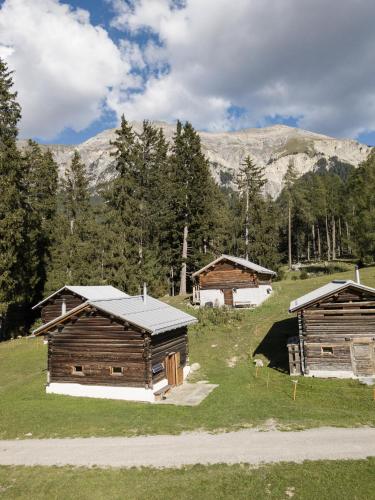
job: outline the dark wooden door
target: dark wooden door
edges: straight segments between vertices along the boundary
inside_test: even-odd
[[[233,292],[232,288],[228,289],[224,289],[224,304],[229,306],[233,306]]]

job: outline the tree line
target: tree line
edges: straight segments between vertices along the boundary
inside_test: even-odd
[[[0,338],[26,333],[34,320],[30,307],[43,297],[66,284],[83,285],[111,284],[131,294],[141,293],[144,281],[153,295],[185,293],[190,290],[192,273],[222,253],[240,256],[275,270],[285,261],[328,259],[354,255],[364,259],[372,258],[375,250],[373,189],[375,185],[374,155],[355,171],[351,166],[338,164],[331,168],[322,164],[319,171],[298,178],[292,163],[288,167],[282,192],[276,201],[265,195],[265,177],[263,169],[246,156],[231,187],[219,187],[211,175],[209,162],[203,152],[199,136],[190,123],[177,122],[172,142],[167,141],[162,130],[145,120],[140,132],[136,132],[123,116],[112,143],[113,178],[94,187],[90,183],[85,166],[76,150],[63,176],[59,178],[57,165],[50,151],[31,141],[22,150],[17,146],[18,130],[21,112],[13,86],[12,73],[0,58]]]

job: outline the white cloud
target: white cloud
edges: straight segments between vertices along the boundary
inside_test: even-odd
[[[375,130],[375,74],[373,70],[375,59],[375,31],[373,27],[375,4],[372,0],[330,0],[235,0],[186,0],[184,8],[173,8],[172,2],[167,0],[134,0],[130,6],[122,0],[112,2],[118,13],[112,24],[135,33],[146,31],[157,34],[164,46],[159,49],[152,47],[153,61],[158,61],[158,53],[170,66],[170,74],[149,79],[143,93],[124,100],[112,101],[112,106],[120,112],[124,110],[133,120],[146,117],[171,120],[177,117],[192,120],[196,127],[216,129],[230,125],[254,125],[267,122],[267,117],[275,115],[300,117],[299,124],[304,127],[336,135],[356,135],[365,130]],[[236,122],[228,118],[227,108],[230,104],[247,109],[247,113]]]
[[[93,121],[101,116],[109,91],[109,87],[133,82],[128,73],[130,66],[122,57],[119,49],[109,37],[105,30],[90,24],[89,13],[81,9],[75,10],[55,0],[5,0],[0,10],[0,44],[3,48],[2,53],[6,59],[10,68],[15,70],[15,85],[23,111],[21,129],[23,136],[38,136],[50,139],[66,127],[70,127],[77,131],[84,129]]]
[[[370,0],[230,0],[106,0],[115,13],[111,26],[124,31],[123,40],[116,45],[105,29],[92,25],[87,11],[73,8],[57,0],[5,0],[0,9],[0,56],[6,58],[11,69],[15,69],[15,82],[23,110],[22,135],[51,138],[68,126],[79,132],[101,116],[104,110],[112,109],[119,115],[124,112],[129,119],[190,120],[197,128],[217,130],[268,123],[269,117],[280,116],[299,117],[299,126],[340,136],[355,136],[363,131],[375,131],[375,31],[373,27],[375,2]],[[228,113],[233,106],[245,110],[239,115]]]

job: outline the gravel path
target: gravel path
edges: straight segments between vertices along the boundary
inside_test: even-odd
[[[273,431],[263,432],[254,429],[220,434],[198,433],[187,433],[177,436],[167,435],[124,438],[120,437],[106,438],[42,439],[0,441],[0,465],[42,465],[47,466],[56,465],[129,467],[134,466],[177,467],[189,464],[204,464],[225,463],[230,464],[243,462],[254,464],[287,461],[300,462],[307,459],[313,460],[326,459],[358,459],[375,455],[375,428],[344,429],[340,428],[318,428],[296,432]]]

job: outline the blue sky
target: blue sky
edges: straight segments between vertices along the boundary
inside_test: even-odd
[[[189,120],[197,129],[217,131],[281,124],[295,126],[337,137],[355,138],[367,144],[375,145],[375,32],[371,21],[375,16],[375,3],[371,0],[351,2],[316,0],[194,0],[34,0],[0,0],[0,54],[15,72],[15,84],[23,111],[20,133],[24,137],[33,137],[44,143],[79,143],[108,128],[116,126],[122,113],[130,120],[161,120],[173,123],[176,119]]]

